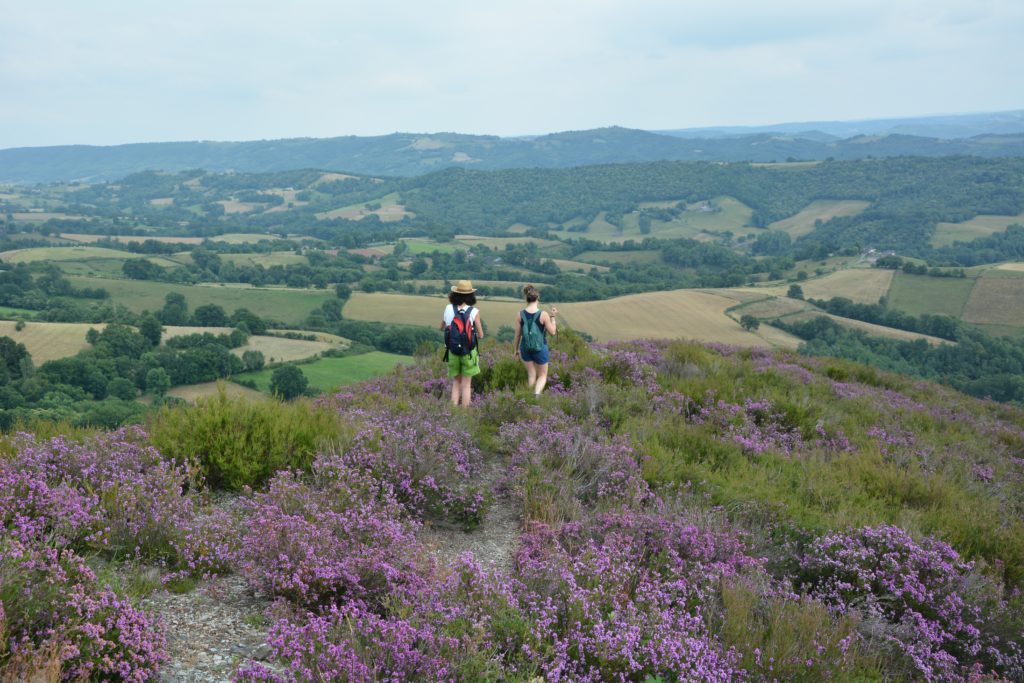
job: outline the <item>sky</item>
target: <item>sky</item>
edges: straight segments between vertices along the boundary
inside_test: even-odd
[[[0,148],[73,144],[102,145],[175,140],[243,140],[444,131],[515,136],[616,125],[652,130],[724,125],[758,125],[797,121],[846,120],[1024,109],[1024,0],[1003,0],[292,0],[288,2],[195,0],[0,0]]]

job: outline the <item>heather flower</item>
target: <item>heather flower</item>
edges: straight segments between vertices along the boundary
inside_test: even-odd
[[[973,573],[973,563],[965,561],[946,543],[930,537],[917,541],[897,526],[864,527],[849,534],[835,533],[816,539],[800,562],[800,586],[839,611],[860,610],[870,617],[883,620],[892,626],[884,637],[907,658],[917,675],[928,680],[955,681],[965,680],[967,668],[979,660],[1020,671],[1019,653],[986,633],[986,625],[995,612],[1005,611],[1007,605],[994,597],[988,599],[985,611],[970,596],[976,592],[970,585],[986,581]],[[990,586],[989,595],[996,596],[999,592]]]

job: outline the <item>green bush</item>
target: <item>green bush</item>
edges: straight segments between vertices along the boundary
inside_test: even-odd
[[[149,428],[152,444],[166,455],[180,461],[193,460],[199,465],[209,486],[218,489],[237,490],[246,485],[256,487],[262,484],[275,472],[281,469],[308,470],[319,447],[324,442],[345,443],[352,434],[328,409],[315,407],[304,401],[285,403],[274,401],[256,402],[228,396],[222,387],[217,396],[200,400],[196,406],[166,407],[152,418]]]

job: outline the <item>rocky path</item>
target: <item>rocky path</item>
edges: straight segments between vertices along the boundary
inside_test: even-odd
[[[242,577],[235,575],[202,582],[196,589],[183,594],[173,594],[166,591],[156,592],[144,601],[144,605],[163,616],[171,660],[162,670],[161,681],[165,683],[218,683],[230,680],[231,673],[237,664],[248,659],[266,660],[270,655],[263,614],[269,603],[253,594]]]

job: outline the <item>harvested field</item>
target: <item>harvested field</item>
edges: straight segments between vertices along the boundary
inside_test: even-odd
[[[785,322],[801,322],[824,316],[845,327],[863,331],[871,335],[906,341],[912,341],[923,339],[932,345],[943,344],[954,344],[954,342],[928,335],[912,332],[829,314],[819,310],[810,308],[805,311],[785,318]]]
[[[168,395],[176,397],[194,403],[201,398],[216,396],[219,392],[218,385],[222,385],[227,396],[263,401],[271,399],[268,395],[262,392],[230,382],[218,381],[200,383],[200,384],[177,386],[168,391]]]
[[[309,263],[306,256],[290,251],[279,251],[281,252],[259,253],[220,254],[222,261],[230,262],[237,266],[252,266],[261,265],[267,268],[276,265],[304,265]]]
[[[1012,263],[1005,263],[1001,264],[996,268],[1000,270],[1018,272],[1024,272],[1024,262],[1016,262]]]
[[[266,205],[261,203],[243,202],[235,200],[222,200],[217,203],[224,207],[225,214],[249,213],[266,208]]]
[[[13,212],[12,216],[14,221],[31,222],[44,222],[50,220],[84,220],[85,216],[68,214],[56,212]]]
[[[977,282],[971,292],[964,309],[963,318],[966,322],[1019,327],[1024,327],[1024,278],[988,277],[983,276]]]
[[[815,221],[819,220],[825,222],[833,218],[853,216],[862,212],[869,206],[871,202],[855,200],[816,200],[791,217],[769,224],[770,229],[784,231],[794,239],[811,233],[815,228]]]
[[[456,235],[455,240],[459,243],[471,246],[483,245],[491,249],[502,250],[507,245],[523,244],[532,243],[536,244],[539,250],[543,250],[549,248],[558,246],[562,243],[556,240],[549,240],[531,237],[484,237],[472,235]]]
[[[85,339],[87,331],[91,328],[103,330],[106,324],[35,322],[26,322],[25,327],[19,331],[15,329],[16,321],[0,321],[0,336],[8,336],[16,342],[24,345],[32,357],[33,363],[37,366],[47,361],[72,356],[89,347]]]
[[[585,331],[600,341],[623,340],[643,338],[686,338],[751,346],[769,346],[768,340],[756,334],[745,331],[725,314],[725,309],[735,304],[731,299],[699,290],[679,290],[632,295],[604,301],[557,304],[562,319],[575,329]],[[445,302],[445,298],[372,293],[354,293],[345,306],[343,315],[350,319],[433,326],[439,325]],[[494,331],[498,325],[511,324],[523,304],[516,301],[488,301],[480,301],[479,307],[486,327]]]
[[[234,354],[240,357],[245,351],[254,350],[263,353],[266,362],[290,362],[307,359],[318,355],[330,349],[340,349],[347,348],[348,344],[335,343],[327,341],[298,340],[266,335],[255,335],[250,337],[246,345],[232,350]]]
[[[886,269],[864,268],[851,268],[838,271],[819,277],[796,283],[801,287],[806,299],[831,299],[837,297],[845,297],[856,303],[874,304],[889,291],[895,271]],[[748,289],[752,291],[758,291],[783,298],[789,290],[789,283]]]

